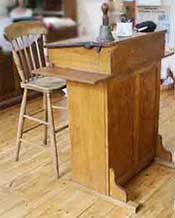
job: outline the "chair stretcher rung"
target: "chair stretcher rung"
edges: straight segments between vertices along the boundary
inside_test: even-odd
[[[41,126],[43,124],[38,124],[34,126],[26,129],[23,131],[23,135],[24,134],[32,130]]]
[[[48,122],[42,120],[28,115],[24,115],[24,118],[37,122],[43,125],[48,125]]]
[[[67,110],[67,108],[65,107],[57,106],[53,105],[52,108],[53,109],[63,110]]]
[[[66,124],[62,126],[57,128],[55,131],[55,133],[57,133],[69,127],[69,126],[70,125]]]

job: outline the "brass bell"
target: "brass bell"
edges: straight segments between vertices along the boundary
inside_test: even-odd
[[[110,42],[114,41],[114,38],[112,34],[112,28],[109,24],[109,16],[108,18],[109,5],[107,3],[103,3],[102,5],[103,19],[103,23],[100,27],[100,31],[99,35],[97,39],[97,41],[102,43],[105,42]]]

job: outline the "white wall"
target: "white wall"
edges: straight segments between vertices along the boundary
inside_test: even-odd
[[[8,3],[8,1],[4,0],[0,0],[0,17],[7,15],[6,14],[6,7]]]
[[[170,44],[171,46],[175,46],[175,0],[163,0],[165,5],[168,5],[170,7],[170,11],[171,15],[170,14],[171,18],[171,23],[170,38]]]
[[[93,37],[97,37],[97,36],[99,32],[99,27],[101,23],[102,14],[101,13],[101,5],[104,0],[77,0],[78,4],[78,13],[80,28],[80,33],[82,36],[82,33],[87,33]],[[162,0],[163,4],[169,6],[170,6],[171,20],[171,28],[170,39],[171,45],[175,46],[175,0]]]
[[[14,0],[0,0],[0,17],[8,15],[7,14],[7,12],[6,7],[11,4],[12,6],[14,2]]]
[[[162,0],[162,8],[166,8],[165,9],[168,13],[170,16],[170,39],[168,44],[170,45],[168,46],[172,46],[175,47],[175,0]]]
[[[101,5],[103,1],[104,0],[77,0],[78,10],[78,14],[80,29],[80,33],[81,35],[85,33],[86,33],[92,36],[93,37],[97,37],[99,32],[99,27],[102,21]]]

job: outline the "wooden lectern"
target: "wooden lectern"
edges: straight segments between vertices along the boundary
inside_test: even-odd
[[[68,97],[68,109],[70,130],[71,148],[71,154],[73,179],[79,183],[90,188],[106,195],[126,202],[129,200],[127,192],[124,187],[136,174],[147,166],[157,157],[169,161],[172,159],[171,154],[165,150],[161,145],[158,133],[159,109],[160,85],[160,71],[161,59],[164,55],[164,45],[165,31],[145,34],[137,34],[130,38],[120,40],[110,43],[104,44],[100,52],[95,49],[88,49],[81,47],[72,47],[62,48],[55,44],[50,44],[50,59],[59,69],[51,71],[62,79],[67,79]]]

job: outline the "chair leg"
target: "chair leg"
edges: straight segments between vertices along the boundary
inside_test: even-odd
[[[51,150],[52,155],[53,159],[54,168],[56,176],[57,179],[59,176],[59,171],[58,154],[56,142],[55,128],[54,124],[53,113],[51,102],[51,100],[50,93],[47,93],[47,98],[48,114],[48,125],[50,134]]]
[[[23,134],[24,120],[24,115],[26,110],[27,94],[28,90],[26,89],[24,89],[24,91],[21,105],[19,117],[17,132],[17,135],[16,148],[17,146],[16,151],[16,155],[15,160],[17,161],[19,160],[19,156],[21,144],[21,139]]]
[[[48,122],[48,112],[47,101],[47,97],[45,93],[43,93],[43,102],[44,116],[45,121]],[[44,125],[44,135],[43,144],[46,145],[47,145],[48,139],[48,126]]]

